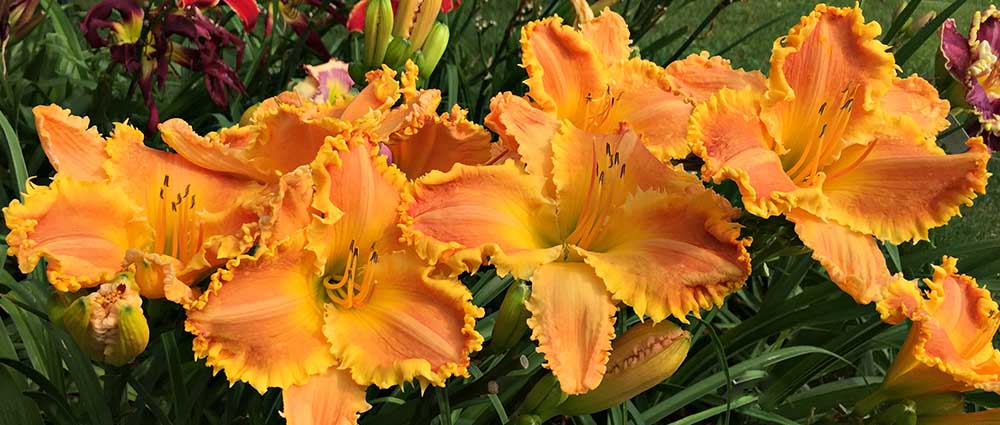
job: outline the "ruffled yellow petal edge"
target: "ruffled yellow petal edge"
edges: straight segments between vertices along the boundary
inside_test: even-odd
[[[430,385],[441,387],[445,386],[445,380],[452,376],[469,377],[470,355],[481,350],[484,339],[475,329],[476,320],[484,316],[485,311],[472,303],[472,294],[463,284],[453,280],[431,277],[434,267],[425,267],[420,273],[423,283],[434,290],[443,293],[445,298],[458,301],[464,312],[464,321],[461,333],[466,339],[459,362],[448,362],[433,370],[429,361],[422,359],[407,359],[394,364],[390,370],[377,370],[364,360],[366,353],[362,350],[352,350],[352,345],[335,338],[327,338],[331,345],[331,352],[340,362],[339,369],[349,369],[355,382],[374,385],[382,389],[416,380],[423,391]],[[327,311],[335,307],[327,304]]]
[[[956,279],[976,296],[976,302],[973,308],[974,319],[981,324],[990,321],[999,313],[997,303],[993,301],[990,291],[979,286],[975,278],[967,275],[959,274],[956,258],[944,256],[940,266],[932,266],[934,271],[932,279],[923,279],[930,289],[926,303],[931,304],[944,302],[943,287],[945,279]],[[967,369],[950,363],[945,359],[927,354],[926,345],[934,336],[930,327],[921,326],[922,317],[917,315],[911,332],[918,332],[917,339],[913,352],[916,359],[928,366],[934,367],[959,381],[985,391],[1000,392],[1000,375],[984,375],[974,370]],[[1000,364],[1000,351],[991,348],[992,354],[991,361],[995,364]]]
[[[103,182],[74,181],[58,175],[49,186],[40,186],[28,181],[23,201],[15,199],[2,211],[9,232],[6,238],[8,255],[16,257],[22,273],[30,273],[44,256],[48,261],[46,271],[50,284],[59,291],[73,292],[109,281],[121,270],[109,269],[88,277],[65,273],[60,262],[44,249],[38,249],[38,242],[30,238],[40,218],[57,201],[61,193],[75,192],[88,193],[86,186],[106,186]],[[140,207],[135,205],[123,192],[100,188],[101,196],[107,197],[108,208],[118,209],[131,214],[130,225],[145,226],[144,240],[129,241],[137,245],[144,245],[152,242],[152,231],[148,225]]]
[[[706,181],[721,182],[728,179],[736,182],[740,189],[745,209],[752,214],[765,218],[785,213],[797,206],[810,206],[809,210],[822,208],[826,200],[821,191],[822,179],[816,179],[815,185],[803,188],[797,187],[785,173],[778,156],[784,149],[769,133],[760,118],[761,100],[759,93],[751,89],[735,90],[724,88],[695,108],[689,121],[688,142],[693,153],[705,161],[702,171],[702,178]],[[714,140],[719,144],[746,143],[745,151],[758,151],[750,156],[738,152],[734,157],[740,159],[738,166],[733,159],[721,160],[706,146],[706,140]],[[723,137],[713,134],[712,129],[721,128],[730,134]],[[770,193],[766,196],[758,196],[759,185]],[[744,140],[732,138],[731,134],[736,134]],[[734,146],[733,151],[742,149]]]
[[[873,56],[881,57],[884,67],[880,71],[882,78],[877,79],[878,84],[869,84],[877,80],[870,80],[860,98],[866,110],[874,108],[879,97],[888,91],[892,83],[895,68],[893,55],[887,52],[888,47],[877,39],[881,32],[881,26],[873,21],[866,24],[861,9],[857,7],[832,7],[819,3],[810,14],[802,17],[799,23],[789,31],[788,35],[775,40],[772,51],[770,73],[766,98],[772,102],[794,98],[795,94],[782,71],[787,57],[801,50],[809,35],[824,15],[829,14],[853,19],[852,31],[860,42],[861,50],[868,50]]]
[[[463,164],[456,164],[449,172],[432,171],[408,185],[403,193],[399,209],[400,215],[399,227],[402,231],[400,241],[405,243],[430,264],[440,264],[446,266],[453,276],[464,272],[473,273],[484,264],[494,265],[501,276],[511,274],[519,279],[528,280],[536,269],[542,265],[555,260],[562,254],[562,246],[534,249],[510,255],[506,254],[497,243],[489,243],[473,247],[452,241],[444,242],[414,228],[414,218],[409,211],[426,186],[447,184],[469,171],[479,167],[493,167],[509,175],[525,175],[514,160],[510,159],[501,164],[486,166],[470,166]],[[537,203],[540,210],[554,208],[552,201],[541,196],[543,180],[527,177],[521,180],[534,186],[531,192],[539,194],[538,198],[530,201]],[[553,215],[553,228],[556,222]]]
[[[275,386],[266,372],[262,370],[247,369],[244,358],[232,358],[222,355],[224,344],[217,342],[211,342],[189,319],[185,321],[185,331],[193,335],[192,348],[195,359],[206,358],[206,366],[211,367],[214,376],[225,369],[227,381],[233,386],[238,380],[246,382],[262,394],[271,386]],[[265,257],[277,255],[277,250],[296,243],[290,239],[272,249],[261,247],[251,255],[241,255],[228,261],[226,266],[213,273],[208,287],[197,299],[184,305],[186,312],[201,310],[205,307],[211,297],[215,295],[223,285],[232,280],[234,274],[232,270],[240,266],[242,262],[255,262]],[[302,371],[296,371],[294,367],[286,371],[289,373],[278,386],[305,383],[308,377],[326,372],[331,367],[336,366],[336,362],[330,363],[327,355],[302,364]],[[322,264],[318,261],[313,264],[317,275],[321,274]]]

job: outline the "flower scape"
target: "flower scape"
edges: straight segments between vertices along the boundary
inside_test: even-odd
[[[1000,290],[1000,211],[990,178],[1000,133],[1000,14],[994,6],[955,0],[933,10],[915,0],[875,8],[887,27],[866,17],[861,4],[813,5],[780,15],[763,2],[599,1],[392,0],[251,2],[105,0],[91,4],[0,0],[0,34],[5,64],[0,133],[6,143],[5,267],[0,279],[0,423],[23,424],[694,424],[699,423],[1000,424],[1000,314],[990,290]]]

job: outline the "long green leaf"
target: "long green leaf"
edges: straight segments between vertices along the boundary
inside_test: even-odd
[[[725,384],[727,373],[723,372],[718,372],[689,386],[665,400],[660,402],[643,412],[643,419],[648,423],[655,423],[703,396],[713,393]],[[805,346],[799,346],[780,349],[766,353],[732,366],[728,372],[729,375],[738,375],[751,370],[762,369],[783,361],[808,354],[826,354],[832,356],[837,356],[826,350],[817,347]]]
[[[14,169],[14,176],[16,180],[16,186],[19,191],[19,197],[23,197],[23,193],[26,191],[27,171],[19,140],[9,121],[5,115],[0,110],[0,128],[6,145],[11,167]]]
[[[895,52],[895,60],[897,65],[901,66],[937,31],[939,27],[967,1],[965,0],[954,0],[948,7],[943,10],[932,20],[915,34],[908,42]]]

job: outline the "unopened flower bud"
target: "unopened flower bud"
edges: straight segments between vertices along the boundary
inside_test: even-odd
[[[392,30],[394,20],[392,6],[390,0],[371,0],[367,6],[364,31],[364,55],[363,62],[366,67],[371,68],[375,68],[382,64],[389,43],[392,37]]]
[[[408,38],[415,49],[421,49],[431,30],[441,8],[442,0],[421,0],[417,13],[414,19],[414,26]]]
[[[875,423],[879,425],[916,425],[917,419],[916,407],[914,402],[908,400],[894,405],[885,410],[875,418]]]
[[[588,393],[572,396],[556,408],[560,415],[576,415],[587,414],[611,408],[655,386],[673,375],[685,358],[690,347],[690,335],[671,322],[662,322],[658,324],[649,321],[630,328],[625,334],[615,340],[605,375],[599,386]]]
[[[515,281],[508,288],[499,310],[492,335],[491,349],[497,352],[507,351],[515,345],[527,331],[527,319],[529,314],[524,306],[524,302],[530,294],[530,287],[522,281]]]
[[[417,11],[420,8],[422,0],[400,0],[397,5],[396,12],[397,15],[395,20],[392,34],[396,37],[406,39],[410,36],[410,32],[413,26]]]
[[[97,291],[79,298],[67,307],[62,317],[63,325],[85,354],[95,360],[118,366],[128,363],[144,351],[149,339],[149,328],[143,313],[138,288],[131,273],[121,273],[112,281],[101,285]]]
[[[54,291],[49,295],[48,306],[48,314],[51,322],[56,323],[62,323],[62,318],[69,305],[79,298],[80,294],[60,291]]]
[[[392,68],[399,68],[411,56],[412,52],[411,42],[403,38],[394,36],[388,45],[384,61],[385,64]]]
[[[912,20],[904,30],[908,36],[912,37],[932,21],[936,16],[936,11],[929,11],[924,14]]]
[[[423,46],[421,52],[416,61],[419,69],[419,75],[420,79],[427,79],[435,69],[444,53],[450,38],[449,28],[444,24],[435,22],[432,29]]]

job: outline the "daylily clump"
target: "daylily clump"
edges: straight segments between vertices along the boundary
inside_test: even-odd
[[[707,180],[733,180],[739,185],[746,211],[762,217],[781,215],[795,223],[796,233],[830,275],[831,279],[860,304],[880,300],[890,283],[902,276],[891,276],[875,239],[895,244],[928,239],[928,229],[945,224],[980,193],[985,193],[989,154],[980,137],[969,139],[966,153],[948,155],[935,144],[935,136],[947,126],[948,103],[940,98],[929,82],[915,75],[903,79],[895,75],[894,58],[876,38],[881,30],[877,23],[866,23],[859,8],[836,8],[819,5],[784,37],[775,40],[767,88],[723,89],[693,111],[688,138],[694,153],[705,161],[701,174]]]

